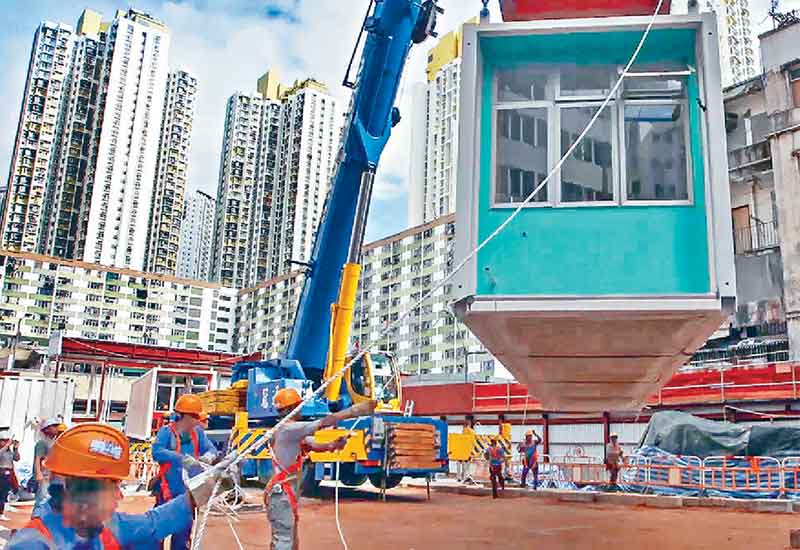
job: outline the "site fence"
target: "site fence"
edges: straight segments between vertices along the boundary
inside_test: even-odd
[[[673,495],[742,498],[763,498],[800,500],[800,457],[777,458],[771,457],[715,456],[702,459],[695,456],[678,456],[644,447],[642,452],[626,457],[620,467],[617,488],[627,492]],[[539,455],[538,460],[537,484],[539,488],[572,489],[601,489],[610,485],[610,473],[603,460],[595,457],[583,457]],[[460,466],[459,478],[465,481],[489,484],[489,464],[484,460],[473,460]],[[520,485],[523,466],[517,458],[506,464],[505,472],[513,484]],[[531,472],[526,480],[529,487],[534,485],[534,477]]]

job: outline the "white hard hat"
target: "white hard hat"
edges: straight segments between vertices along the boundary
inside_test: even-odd
[[[49,419],[48,419],[43,422],[40,427],[41,431],[49,427],[57,426],[62,423],[61,419],[54,417]]]
[[[612,438],[617,438],[619,437],[617,433],[615,432],[611,432],[609,437]]]
[[[13,439],[12,435],[10,430],[6,429],[0,431],[0,440],[8,440]]]

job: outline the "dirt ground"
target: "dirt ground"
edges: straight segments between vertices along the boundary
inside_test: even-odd
[[[566,550],[639,548],[649,550],[751,550],[788,548],[788,533],[791,528],[800,527],[800,517],[794,515],[760,514],[704,508],[669,510],[611,505],[561,503],[551,499],[508,497],[494,501],[490,498],[434,493],[428,502],[422,489],[404,488],[391,491],[387,502],[380,502],[375,493],[349,490],[342,492],[341,513],[342,525],[350,550],[428,550],[500,548],[510,550],[535,549]],[[332,492],[327,490],[322,500],[303,500],[301,507],[301,549],[341,549],[336,530]],[[245,549],[266,549],[268,532],[265,512],[243,512],[239,524],[234,524]],[[212,518],[204,547],[217,550],[238,548],[225,518]],[[127,498],[122,510],[132,512],[144,511],[151,506],[149,498]],[[6,527],[18,527],[23,522],[26,509],[22,509]]]

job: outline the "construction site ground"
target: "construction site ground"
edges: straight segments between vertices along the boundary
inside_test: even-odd
[[[412,550],[477,549],[489,548],[566,550],[599,548],[645,548],[649,550],[748,549],[788,549],[789,530],[800,526],[800,516],[788,514],[768,514],[711,508],[664,509],[596,503],[572,503],[559,501],[557,497],[525,498],[519,492],[511,491],[496,501],[490,497],[434,492],[429,502],[422,487],[392,489],[384,503],[373,490],[341,490],[340,510],[342,526],[350,549]],[[301,506],[301,549],[341,548],[336,529],[332,489],[325,487],[322,499],[303,499]],[[260,493],[255,490],[248,490],[249,505],[240,514],[240,521],[234,525],[245,549],[267,549],[268,527],[265,514],[258,505]],[[238,549],[226,518],[214,517],[210,522],[203,547],[214,549]],[[152,506],[152,499],[144,495],[125,498],[122,511],[141,512]],[[26,520],[31,508],[20,508],[11,514],[13,521],[2,523],[5,528],[19,528]]]

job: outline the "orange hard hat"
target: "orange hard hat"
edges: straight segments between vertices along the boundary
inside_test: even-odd
[[[85,423],[69,429],[56,439],[45,461],[46,468],[52,473],[64,476],[100,479],[125,480],[129,475],[130,466],[129,459],[129,441],[120,431],[101,423]]]
[[[302,399],[298,391],[293,388],[282,388],[274,395],[273,404],[276,409],[284,409],[293,407],[301,403]]]
[[[191,394],[182,394],[175,403],[174,411],[183,414],[191,414],[199,417],[203,412],[203,404],[201,399],[197,395]]]

